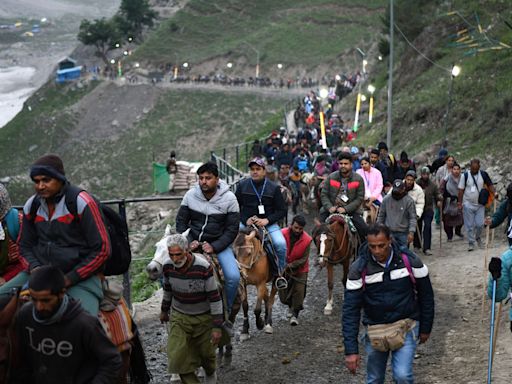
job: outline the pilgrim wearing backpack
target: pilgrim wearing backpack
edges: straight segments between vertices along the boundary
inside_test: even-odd
[[[28,273],[24,272],[28,281],[28,274],[44,265],[52,265],[60,269],[65,274],[65,287],[69,296],[81,301],[83,308],[93,315],[97,315],[100,302],[103,298],[102,286],[100,278],[111,252],[111,245],[108,232],[98,203],[90,194],[70,184],[66,178],[62,161],[58,156],[50,154],[39,158],[30,168],[30,176],[34,183],[36,194],[29,198],[23,207],[23,219],[19,243],[21,254],[29,264]],[[76,207],[69,207],[66,201],[72,193],[76,195]]]
[[[489,199],[494,197],[495,193],[495,189],[489,175],[484,171],[480,169],[480,163],[479,159],[472,159],[470,163],[470,170],[465,172],[461,177],[459,182],[458,205],[459,210],[463,210],[464,224],[467,233],[469,245],[467,251],[473,251],[475,246],[475,240],[480,248],[484,246],[481,238],[482,230],[484,226],[485,214],[485,207],[488,203]]]

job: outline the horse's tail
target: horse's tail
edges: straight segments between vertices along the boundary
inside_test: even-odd
[[[146,359],[143,347],[140,338],[137,325],[136,325],[135,321],[132,321],[132,331],[134,336],[131,342],[132,344],[132,348],[130,358],[130,368],[129,366],[130,383],[137,384],[147,384],[152,380],[152,376],[148,368],[146,363]]]

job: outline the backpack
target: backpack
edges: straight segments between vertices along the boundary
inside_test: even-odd
[[[308,166],[308,161],[304,159],[300,159],[297,163],[298,168],[300,172],[307,170]]]
[[[128,228],[125,220],[114,210],[108,206],[98,201],[98,199],[91,195],[98,205],[107,231],[109,235],[111,246],[111,254],[109,258],[105,263],[103,272],[105,276],[121,275],[128,271],[132,258],[128,234]],[[77,198],[80,193],[84,190],[72,185],[67,185],[65,193],[65,205],[74,218],[73,221],[78,221]],[[30,217],[34,219],[40,205],[40,201],[37,195],[36,195],[30,208]]]
[[[479,204],[485,206],[485,208],[489,208],[494,200],[494,194],[490,193],[489,185],[492,185],[492,182],[487,172],[483,171],[480,171],[483,181],[483,188],[477,192],[479,192],[479,196],[478,200]],[[467,181],[469,176],[469,172],[465,170],[464,175],[464,186],[467,187]],[[478,189],[477,182],[472,175],[475,187]]]

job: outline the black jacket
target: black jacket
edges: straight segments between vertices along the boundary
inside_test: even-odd
[[[107,337],[98,319],[82,309],[80,303],[70,298],[68,306],[61,319],[54,324],[46,325],[36,322],[33,317],[33,303],[28,303],[23,306],[16,320],[16,335],[19,342],[19,353],[18,360],[21,366],[13,371],[13,384],[105,384],[116,383],[122,364],[120,355],[117,349]]]
[[[188,236],[189,240],[205,241],[209,242],[217,254],[229,246],[234,240],[238,233],[240,216],[238,203],[236,198],[225,182],[221,181],[218,186],[216,194],[209,200],[206,199],[198,184],[186,193],[183,199],[176,218],[176,229],[178,233],[182,233],[191,228]]]
[[[287,207],[280,190],[279,186],[275,183],[267,179],[264,191],[262,197],[262,203],[265,209],[265,214],[259,214],[258,211],[259,200],[252,186],[252,178],[249,178],[241,180],[235,193],[237,199],[240,207],[240,222],[245,225],[248,219],[253,216],[257,216],[261,218],[265,218],[269,220],[269,225],[273,224],[284,218],[287,213]],[[259,183],[254,183],[254,185],[260,194],[264,183],[263,181]]]
[[[393,244],[393,258],[390,263],[389,267],[385,268],[376,262],[371,255],[366,244],[361,247],[358,257],[350,267],[344,296],[342,320],[345,354],[358,354],[358,338],[361,310],[364,310],[363,325],[386,324],[407,318],[411,318],[420,321],[420,333],[430,333],[432,328],[434,316],[434,296],[427,268],[415,254],[407,250],[401,251]],[[414,286],[401,256],[403,251],[409,260],[416,282]],[[365,282],[363,285],[363,270],[366,270]]]

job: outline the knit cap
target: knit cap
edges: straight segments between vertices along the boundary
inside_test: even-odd
[[[36,176],[43,175],[51,177],[59,180],[66,183],[65,173],[63,163],[59,156],[53,154],[49,154],[41,157],[35,161],[30,170],[30,176],[32,179]]]
[[[0,221],[3,220],[6,215],[12,207],[11,201],[7,190],[4,185],[0,182]]]

